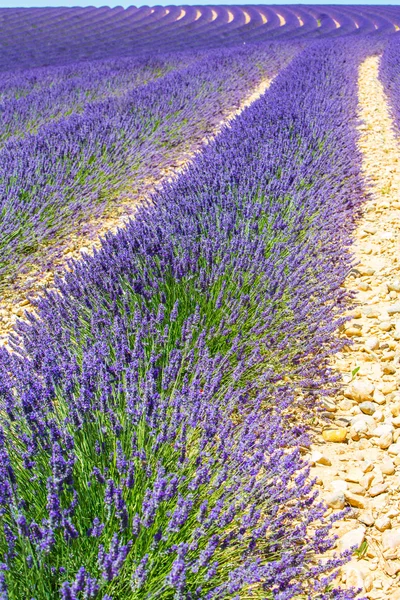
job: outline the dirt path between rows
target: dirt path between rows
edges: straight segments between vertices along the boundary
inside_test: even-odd
[[[224,126],[228,124],[246,108],[263,95],[271,83],[273,79],[264,79],[243,101],[239,108],[235,109],[222,120],[216,128],[213,135],[203,139],[200,144],[193,152],[183,155],[181,161],[162,171],[160,178],[155,182],[150,182],[132,199],[118,207],[118,215],[112,217],[106,215],[89,223],[92,232],[89,236],[73,235],[69,237],[62,257],[51,260],[51,268],[44,272],[41,261],[37,269],[19,277],[13,286],[4,293],[0,307],[0,345],[6,345],[10,331],[13,327],[17,318],[23,318],[25,311],[33,311],[34,308],[29,299],[33,299],[41,294],[45,288],[52,288],[55,274],[60,274],[68,268],[68,261],[72,259],[79,259],[82,253],[89,254],[101,246],[101,239],[108,232],[114,233],[120,228],[124,227],[126,223],[134,214],[137,207],[148,198],[163,183],[174,179],[194,159],[195,155],[203,150],[205,145],[209,143],[218,135]]]
[[[343,550],[356,546],[360,549],[342,570],[341,581],[344,588],[354,587],[362,589],[361,597],[378,600],[400,600],[400,313],[400,140],[395,138],[387,101],[379,77],[379,57],[370,57],[361,66],[359,73],[359,106],[363,124],[360,128],[359,146],[363,155],[363,171],[373,197],[364,205],[364,213],[357,226],[353,251],[359,263],[352,271],[345,282],[347,288],[356,292],[352,317],[340,334],[355,342],[333,357],[332,364],[343,376],[344,385],[341,393],[324,404],[333,426],[325,424],[312,449],[312,472],[331,511],[351,507],[350,515],[336,524],[337,548]]]

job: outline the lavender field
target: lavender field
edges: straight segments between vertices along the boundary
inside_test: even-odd
[[[212,6],[118,8],[0,9],[0,600],[248,600],[305,600],[398,599],[400,565],[389,575],[391,587],[368,585],[366,576],[342,578],[343,569],[372,560],[363,537],[344,544],[336,524],[360,517],[355,495],[373,512],[373,482],[342,491],[343,503],[321,495],[313,467],[333,462],[310,451],[316,441],[341,443],[352,452],[366,450],[387,433],[352,433],[357,415],[378,413],[378,395],[353,401],[347,394],[349,416],[333,420],[332,398],[341,393],[341,374],[332,367],[332,356],[343,356],[361,333],[344,334],[355,294],[344,283],[356,265],[352,246],[359,218],[372,193],[360,131],[360,69],[371,60],[379,61],[378,79],[387,100],[395,150],[400,129],[400,6]],[[397,287],[391,286],[387,301],[396,301]],[[395,515],[386,530],[400,531]],[[360,368],[352,366],[352,386]],[[362,399],[376,406],[364,411]]]

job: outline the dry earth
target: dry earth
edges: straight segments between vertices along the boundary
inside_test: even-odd
[[[119,205],[118,210],[113,209],[114,216],[105,215],[101,218],[90,223],[92,233],[90,237],[79,235],[71,235],[61,258],[57,258],[52,261],[51,267],[44,273],[39,263],[37,270],[33,270],[27,275],[22,275],[16,280],[15,284],[6,291],[1,299],[0,312],[0,345],[7,345],[8,336],[18,318],[23,318],[25,311],[33,311],[34,308],[29,299],[33,299],[42,293],[45,288],[52,288],[55,274],[60,274],[68,268],[68,262],[72,259],[79,259],[82,253],[90,253],[101,245],[101,240],[107,232],[115,232],[126,225],[127,221],[132,217],[139,204],[145,202],[157,188],[165,182],[173,180],[194,158],[224,127],[264,93],[271,83],[272,79],[263,79],[260,83],[240,105],[223,119],[216,128],[212,136],[203,139],[199,147],[189,154],[184,155],[181,161],[162,171],[160,179],[148,182],[143,189],[126,203]]]
[[[360,596],[378,600],[400,600],[400,287],[400,141],[394,135],[386,97],[379,79],[379,57],[371,57],[362,64],[359,74],[359,95],[360,115],[363,121],[360,131],[359,146],[363,154],[363,170],[373,196],[364,206],[364,213],[357,226],[353,250],[358,264],[350,273],[345,283],[348,289],[357,291],[350,320],[340,334],[355,342],[333,357],[333,365],[343,376],[343,385],[340,395],[326,402],[325,407],[333,426],[325,425],[312,448],[312,472],[332,512],[350,506],[350,512],[346,518],[336,523],[337,549],[342,550],[357,546],[359,550],[342,570],[341,581],[345,588],[353,586],[362,589]]]

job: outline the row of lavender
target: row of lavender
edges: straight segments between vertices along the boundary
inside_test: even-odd
[[[387,94],[392,115],[396,128],[397,135],[400,135],[400,95],[399,91],[400,81],[400,41],[397,36],[393,36],[389,41],[384,50],[380,63],[380,78],[383,84],[386,94]]]
[[[0,10],[0,70],[7,70],[19,67],[39,66],[115,56],[193,48],[208,48],[275,39],[322,37],[372,33],[393,33],[400,24],[400,11],[398,6],[377,7],[373,6],[356,7],[314,6],[248,6],[207,6],[131,7],[125,10],[121,8],[89,8],[30,9]]]
[[[306,432],[292,421],[293,407],[313,405],[315,389],[328,385],[331,377],[325,358],[337,345],[332,335],[347,299],[340,285],[348,268],[348,237],[362,192],[355,138],[357,66],[367,50],[360,41],[318,43],[303,52],[277,77],[270,90],[212,142],[177,181],[164,187],[154,198],[154,204],[142,207],[127,229],[107,238],[95,256],[75,265],[74,271],[39,303],[39,320],[31,316],[13,338],[14,352],[1,351],[1,436],[0,484],[2,573],[0,579],[3,598],[122,599],[127,598],[199,599],[224,598],[351,598],[352,592],[332,591],[329,574],[339,561],[318,561],[318,555],[332,546],[324,507],[318,505],[299,446],[306,442]]]
[[[13,115],[17,114],[27,129],[30,118],[34,114],[33,129],[38,128],[37,134],[26,131],[24,137],[12,136],[0,150],[0,285],[4,286],[34,261],[47,245],[79,230],[79,222],[85,223],[108,208],[115,211],[120,201],[124,202],[149,180],[159,177],[163,169],[195,148],[204,137],[211,133],[222,119],[239,104],[261,80],[272,76],[298,49],[294,46],[276,47],[271,44],[205,53],[169,56],[141,63],[137,61],[132,73],[130,60],[127,72],[120,65],[121,85],[127,85],[126,93],[82,105],[81,77],[75,77],[67,84],[55,84],[56,93],[43,94],[42,87],[50,74],[33,73],[33,92],[15,101],[12,97],[5,100],[5,107],[9,107],[15,135],[19,126]],[[110,68],[110,63],[100,64],[100,77],[93,62],[81,68],[84,77],[94,70],[93,86],[88,82],[86,89],[95,94],[100,93],[101,75]],[[139,87],[134,85],[145,77],[157,79]],[[28,89],[29,76],[23,71],[21,85]],[[8,89],[21,90],[17,78],[12,80]],[[52,69],[59,75],[68,69]],[[111,65],[116,79],[118,71],[116,66]],[[65,97],[59,95],[60,87],[64,87]]]
[[[157,57],[125,58],[83,62],[61,67],[52,67],[26,70],[22,72],[13,71],[0,74],[0,140],[1,146],[8,138],[37,132],[40,127],[47,123],[75,113],[81,113],[88,104],[114,96],[120,96],[165,75],[170,71],[177,68],[183,68],[197,59],[196,53],[161,55]]]

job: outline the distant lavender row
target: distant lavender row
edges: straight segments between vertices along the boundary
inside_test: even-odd
[[[29,71],[15,72],[0,75],[0,96],[4,97],[0,105],[0,143],[12,136],[23,136],[30,132],[36,132],[40,126],[51,120],[56,120],[73,113],[82,112],[85,106],[91,102],[114,96],[120,96],[138,87],[165,75],[168,71],[178,67],[182,68],[195,60],[196,55],[182,55],[176,54],[156,57],[125,58],[79,63],[74,66],[33,69]]]
[[[396,6],[376,7],[372,6],[354,7],[328,6],[265,6],[261,5],[233,6],[182,6],[157,7],[101,8],[0,9],[0,70],[5,71],[19,67],[41,66],[53,64],[63,64],[90,59],[146,53],[229,46],[253,42],[292,38],[309,39],[324,37],[336,37],[353,33],[358,35],[388,33],[395,32],[395,24],[400,25],[400,8]]]
[[[349,265],[349,232],[363,192],[356,141],[358,64],[368,50],[359,41],[314,44],[277,77],[269,92],[247,110],[204,151],[175,183],[165,186],[125,229],[105,241],[101,251],[77,264],[56,292],[39,301],[40,318],[29,317],[30,324],[21,324],[13,342],[16,353],[1,352],[2,421],[0,479],[2,573],[0,590],[12,600],[25,597],[118,600],[125,598],[238,599],[245,596],[283,600],[298,597],[316,600],[353,598],[352,592],[329,591],[330,572],[340,561],[318,562],[317,556],[332,545],[324,508],[316,501],[298,445],[306,442],[304,429],[292,425],[289,416],[295,405],[306,409],[331,379],[326,356],[339,345],[333,334],[347,299],[341,286]]]
[[[400,139],[400,41],[397,35],[390,38],[390,39],[384,50],[380,63],[380,78],[389,101],[389,105],[393,118],[397,135]]]
[[[156,81],[131,91],[122,96],[87,104],[81,114],[74,114],[43,126],[36,135],[27,134],[23,139],[10,139],[0,151],[0,285],[19,273],[22,266],[32,264],[46,245],[78,229],[79,221],[88,222],[93,215],[101,214],[107,206],[114,207],[136,193],[138,186],[150,178],[156,178],[172,160],[181,157],[208,135],[228,112],[239,106],[244,97],[265,77],[270,77],[297,52],[296,46],[279,46],[269,44],[203,54],[193,65],[175,70]]]

